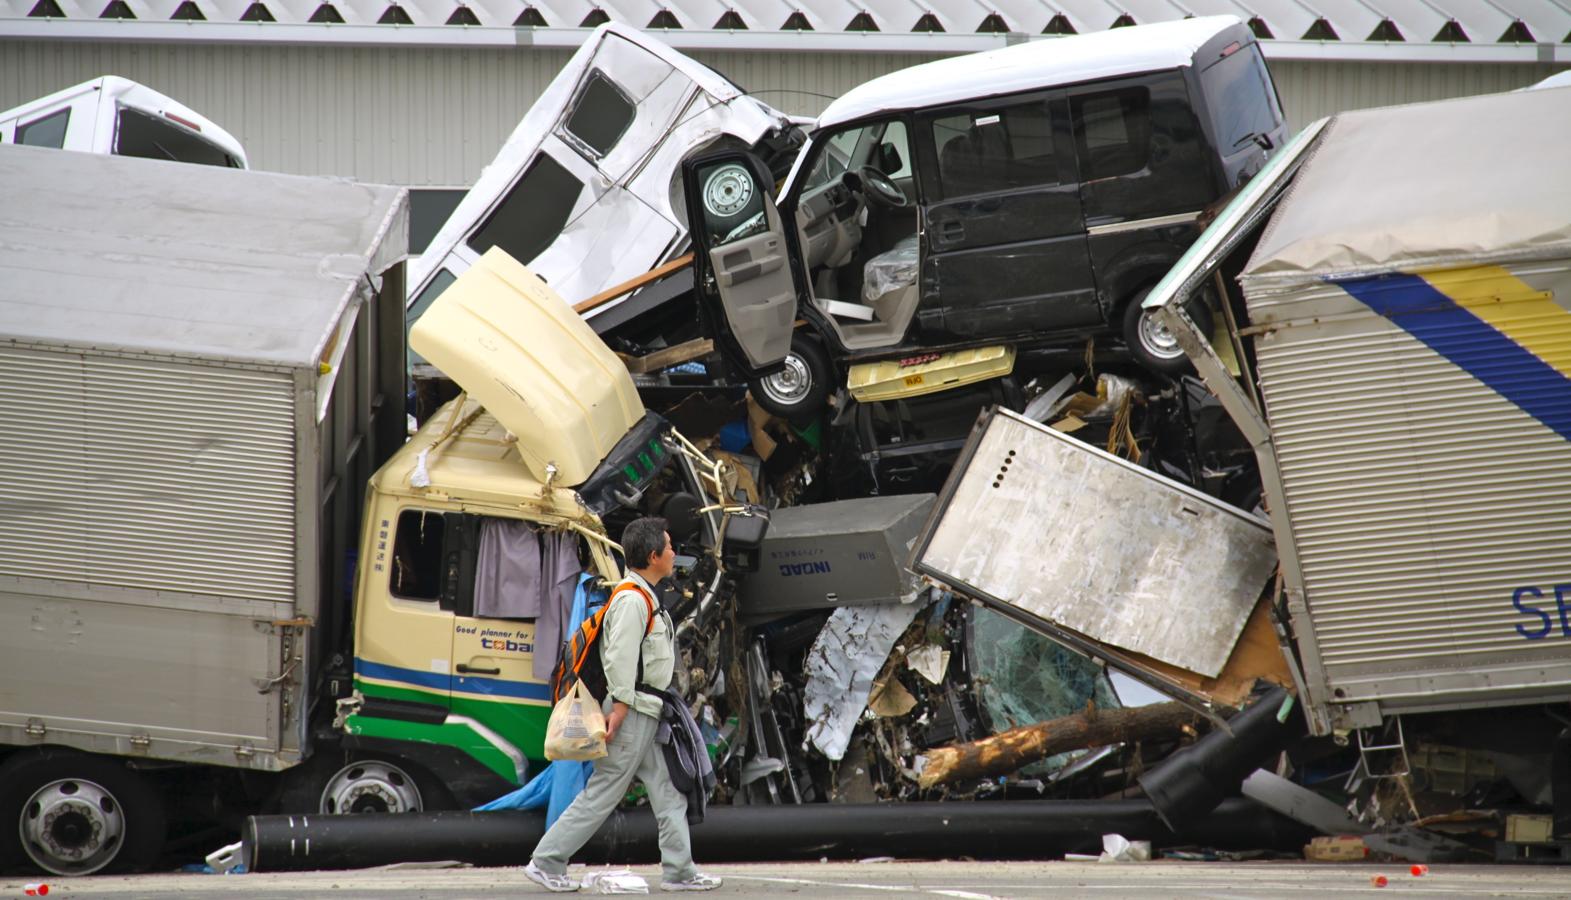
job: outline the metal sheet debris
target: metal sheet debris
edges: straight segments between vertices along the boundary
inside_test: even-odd
[[[1005,410],[993,415],[961,475],[946,492],[917,561],[919,569],[980,598],[998,602],[1105,643],[1212,677],[1220,672],[1277,563],[1271,532],[1263,522],[1198,492]]]
[[[874,680],[894,645],[921,608],[914,593],[907,602],[861,607],[843,607],[832,613],[807,656],[804,666],[807,682],[804,694],[804,710],[807,721],[805,740],[831,760],[840,760],[844,755],[853,729],[867,703],[874,686]]]

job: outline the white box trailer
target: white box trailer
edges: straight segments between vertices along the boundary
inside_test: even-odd
[[[1145,302],[1162,312],[1206,383],[1255,447],[1282,569],[1286,615],[1311,726],[1316,733],[1347,732],[1407,713],[1564,701],[1571,696],[1571,176],[1563,157],[1571,136],[1571,89],[1549,89],[1342,114],[1308,127],[1231,203]],[[1227,339],[1242,368],[1234,372],[1183,312],[1182,302],[1208,284],[1238,294],[1244,299]]]
[[[0,449],[7,487],[0,514],[0,750],[50,745],[116,755],[268,770],[284,769],[301,758],[317,641],[334,647],[348,611],[349,566],[367,478],[404,438],[403,267],[407,230],[407,193],[397,188],[0,145],[0,382],[6,395]]]

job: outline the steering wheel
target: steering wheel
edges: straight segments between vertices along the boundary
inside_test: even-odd
[[[878,205],[889,208],[903,208],[909,205],[909,199],[888,175],[873,166],[864,166],[858,173],[865,188],[864,195]]]

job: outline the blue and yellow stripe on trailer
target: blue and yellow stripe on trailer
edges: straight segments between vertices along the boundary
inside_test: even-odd
[[[1571,311],[1557,303],[1550,292],[1534,289],[1505,268],[1492,265],[1330,280],[1336,285],[1562,437],[1571,441]]]

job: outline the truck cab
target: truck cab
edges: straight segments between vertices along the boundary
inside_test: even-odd
[[[395,811],[431,805],[419,790],[421,779],[433,775],[438,804],[450,797],[469,807],[526,782],[530,760],[540,760],[552,698],[550,681],[575,595],[587,600],[621,577],[622,561],[614,536],[637,515],[664,515],[683,566],[668,599],[678,614],[713,615],[723,584],[722,542],[732,522],[763,515],[727,504],[718,469],[659,415],[644,410],[624,365],[543,281],[497,248],[484,255],[432,305],[410,333],[413,346],[467,391],[446,405],[371,479],[355,595],[353,693],[339,704],[337,723],[357,759],[319,768],[312,783],[322,812]]]
[[[1286,132],[1280,104],[1252,32],[1225,15],[1049,40],[925,64],[871,81],[833,102],[821,117],[775,199],[767,167],[744,151],[725,151],[690,160],[683,168],[701,307],[730,367],[751,381],[755,398],[772,412],[796,418],[817,410],[848,364],[997,344],[1023,349],[1118,334],[1139,363],[1175,372],[1186,364],[1176,344],[1136,302],[1196,236],[1199,212],[1256,172]]]

